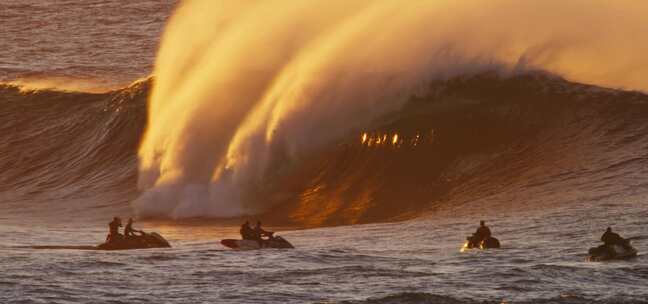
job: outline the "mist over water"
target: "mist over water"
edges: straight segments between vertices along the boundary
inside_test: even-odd
[[[139,186],[143,193],[133,204],[139,215],[177,218],[199,216],[227,217],[264,211],[273,204],[267,196],[276,177],[288,172],[319,149],[354,131],[369,127],[375,119],[400,107],[414,93],[419,92],[432,80],[472,74],[494,69],[505,75],[538,68],[576,81],[612,87],[646,90],[648,85],[639,78],[647,72],[648,26],[643,20],[648,4],[637,1],[541,1],[420,1],[404,2],[382,1],[239,2],[199,0],[183,3],[169,22],[155,64],[155,82],[150,101],[148,128],[139,152],[140,163]]]

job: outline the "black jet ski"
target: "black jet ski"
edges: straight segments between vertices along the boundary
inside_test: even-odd
[[[255,240],[248,240],[226,239],[221,240],[221,244],[226,247],[233,249],[240,250],[247,250],[266,249],[270,248],[279,249],[290,249],[295,247],[286,240],[280,236],[273,236],[270,238],[259,241]]]
[[[74,246],[56,245],[34,246],[18,247],[21,248],[44,249],[92,250],[121,250],[136,249],[159,248],[170,248],[171,246],[167,240],[157,233],[154,232],[150,233],[145,233],[143,232],[139,235],[126,238],[122,235],[109,241],[103,243],[96,246]]]
[[[96,249],[101,250],[122,250],[135,249],[158,248],[170,248],[171,246],[168,241],[156,232],[146,233],[143,232],[139,235],[132,236],[126,237],[122,236],[103,243],[97,246]]]
[[[480,249],[484,250],[485,249],[500,248],[500,244],[499,240],[493,237],[489,237],[479,242],[474,241],[474,237],[473,236],[469,236],[461,249],[462,252],[468,249]]]
[[[631,246],[629,240],[625,246],[619,245],[603,245],[596,247],[590,248],[588,252],[589,253],[588,260],[593,261],[624,260],[629,259],[636,257],[638,252],[635,248]]]

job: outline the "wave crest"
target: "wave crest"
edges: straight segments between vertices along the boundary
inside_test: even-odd
[[[543,1],[543,8],[507,0],[464,3],[446,1],[401,3],[368,1],[345,1],[236,3],[205,0],[184,3],[169,22],[156,63],[156,83],[152,94],[148,129],[139,152],[140,164],[139,186],[144,193],[133,205],[142,216],[166,216],[175,218],[199,216],[231,216],[262,212],[274,205],[267,198],[276,179],[354,130],[370,127],[374,120],[401,107],[410,95],[421,90],[430,82],[497,69],[505,75],[538,68],[583,82],[643,88],[644,83],[627,70],[628,58],[636,63],[646,59],[636,51],[648,45],[642,42],[633,46],[617,41],[631,31],[648,32],[648,27],[638,15],[620,20],[608,12],[619,7],[603,1],[565,3],[558,1]],[[637,11],[646,4],[628,3],[624,10]],[[610,20],[623,23],[615,28],[603,27]],[[583,34],[582,24],[589,24],[591,34]],[[587,5],[591,15],[582,15],[582,5]]]

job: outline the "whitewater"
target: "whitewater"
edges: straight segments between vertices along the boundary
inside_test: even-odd
[[[376,127],[376,120],[402,107],[411,95],[425,92],[429,82],[494,70],[508,76],[539,69],[578,81],[615,87],[647,89],[640,75],[645,69],[645,54],[648,44],[643,37],[630,41],[621,39],[648,30],[641,17],[617,19],[619,6],[602,2],[576,1],[565,4],[557,1],[521,3],[514,1],[471,1],[463,3],[452,1],[429,1],[400,3],[385,1],[323,1],[312,3],[269,1],[258,3],[239,3],[206,1],[190,1],[181,5],[167,25],[156,60],[154,72],[156,79],[149,105],[148,127],[139,152],[140,160],[139,185],[144,194],[133,204],[139,215],[178,218],[201,216],[224,217],[261,213],[283,202],[268,199],[277,193],[276,180],[290,175],[326,147],[355,131]],[[645,4],[625,0],[623,14],[646,10]],[[587,13],[582,13],[582,6],[588,6]]]
[[[643,20],[647,5],[638,1],[573,1],[565,4],[557,1],[424,1],[403,3],[384,1],[243,2],[223,1],[41,1],[0,2],[0,206],[0,303],[543,303],[646,303],[648,212],[648,122],[648,98],[645,80],[648,25]],[[174,248],[111,252],[31,249],[36,245],[96,245],[105,239],[108,221],[114,216],[135,217],[137,227],[163,234]],[[217,241],[237,237],[240,221],[260,219],[296,246],[294,251],[237,252],[224,249]],[[634,241],[640,257],[628,262],[586,263],[587,248],[595,246],[607,225]],[[459,252],[462,243],[483,218],[503,244],[503,250]]]

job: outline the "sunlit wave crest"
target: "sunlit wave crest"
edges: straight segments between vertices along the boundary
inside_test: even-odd
[[[139,152],[140,165],[139,186],[143,193],[133,204],[139,215],[179,218],[199,216],[228,217],[265,211],[279,201],[271,195],[275,178],[291,170],[319,149],[350,132],[366,128],[378,117],[401,106],[412,93],[419,92],[432,80],[496,69],[505,74],[532,69],[543,69],[581,82],[636,89],[648,89],[643,79],[648,41],[648,26],[638,12],[648,9],[648,4],[632,1],[610,3],[606,1],[485,1],[419,1],[407,2],[385,1],[282,1],[242,2],[199,0],[183,3],[169,23],[156,62],[154,87],[150,101],[148,128]],[[385,134],[380,138],[362,138],[369,144],[400,143],[399,135]],[[631,33],[635,41],[622,40]],[[588,6],[588,14],[583,13],[582,6]]]

